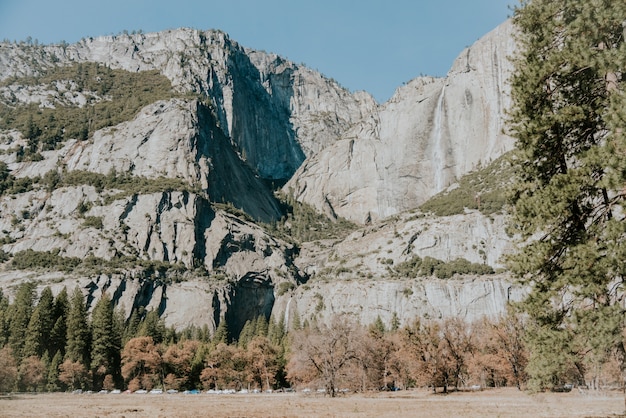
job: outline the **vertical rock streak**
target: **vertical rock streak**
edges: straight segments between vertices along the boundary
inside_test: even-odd
[[[442,191],[445,186],[445,168],[446,163],[445,159],[445,155],[447,151],[443,137],[443,125],[445,109],[444,108],[445,88],[445,84],[444,84],[439,95],[433,119],[433,131],[431,136],[432,150],[432,160],[434,180],[435,190],[436,193]]]

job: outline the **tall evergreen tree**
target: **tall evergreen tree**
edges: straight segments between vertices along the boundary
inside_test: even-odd
[[[221,343],[228,344],[230,339],[229,332],[226,320],[222,319],[218,325],[212,339],[212,344],[214,347]]]
[[[92,331],[91,360],[91,367],[94,379],[94,387],[101,388],[105,375],[111,375],[115,378],[119,376],[120,364],[121,336],[114,320],[114,312],[111,300],[105,292],[96,304],[92,313],[91,327]]]
[[[80,288],[76,287],[73,292],[70,302],[70,307],[67,320],[67,329],[66,358],[72,362],[79,362],[87,369],[90,363],[89,358],[90,334],[85,299]]]
[[[48,366],[46,379],[47,383],[46,389],[51,392],[61,390],[61,383],[59,380],[59,368],[61,364],[62,360],[62,356],[60,351],[57,351],[50,362]]]
[[[625,42],[626,2],[601,0],[522,0],[512,19],[519,30],[518,42],[521,52],[514,60],[515,70],[511,79],[513,105],[510,116],[510,127],[519,151],[516,157],[518,180],[513,193],[514,214],[510,231],[519,234],[524,244],[519,254],[511,258],[511,268],[531,290],[523,305],[531,320],[528,332],[531,354],[528,370],[531,376],[530,384],[538,388],[551,386],[570,378],[567,371],[584,370],[586,361],[605,361],[607,353],[619,351],[624,355],[622,331],[624,327],[624,278],[626,274],[626,211],[626,101],[622,74],[626,69],[626,46]]]
[[[50,335],[49,352],[53,357],[56,353],[60,353],[62,359],[65,354],[66,341],[67,337],[67,318],[70,305],[66,288],[64,287],[55,298],[53,314],[53,326]]]
[[[4,346],[8,342],[9,338],[9,302],[8,297],[5,296],[2,289],[0,289],[0,347]]]
[[[26,282],[19,286],[14,302],[11,306],[9,312],[10,323],[9,326],[9,342],[12,348],[15,358],[20,362],[23,357],[23,351],[27,328],[32,314],[35,297],[35,285],[31,282]]]
[[[138,310],[143,310],[143,306],[138,309],[133,309],[125,327],[124,328],[123,338],[122,342],[124,346],[129,340],[138,336],[141,319],[141,312]]]
[[[166,336],[166,328],[163,320],[159,316],[158,312],[154,310],[150,310],[146,315],[143,321],[140,326],[138,333],[139,336],[147,336],[152,337],[155,344],[159,344],[163,342]]]
[[[27,328],[24,346],[24,350],[23,354],[25,357],[32,356],[42,357],[45,351],[47,354],[50,347],[50,338],[54,320],[53,313],[54,299],[50,287],[46,287],[42,292],[39,301],[32,314]]]

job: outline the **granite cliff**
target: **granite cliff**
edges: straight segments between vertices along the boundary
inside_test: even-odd
[[[272,54],[243,48],[222,32],[182,29],[156,33],[87,38],[73,45],[0,44],[0,158],[3,183],[0,198],[0,224],[3,262],[0,284],[9,293],[19,281],[36,280],[42,286],[82,288],[92,307],[104,290],[129,313],[140,306],[157,310],[169,325],[181,328],[189,324],[216,326],[225,319],[235,336],[246,321],[260,315],[314,317],[324,321],[336,312],[350,312],[366,323],[396,313],[406,322],[416,316],[442,317],[459,315],[469,319],[502,313],[507,301],[522,295],[505,273],[488,274],[459,271],[450,279],[435,278],[433,273],[403,268],[416,260],[434,260],[441,265],[458,261],[501,271],[503,255],[513,250],[502,213],[487,215],[475,210],[444,218],[419,212],[418,206],[441,191],[451,190],[462,176],[510,151],[514,142],[501,131],[508,102],[508,55],[515,50],[508,21],[461,53],[446,78],[419,77],[402,86],[388,102],[380,105],[366,92],[350,92],[316,72]],[[309,218],[295,218],[293,206],[313,207],[330,227],[339,219],[352,220],[347,233],[298,240],[288,231],[320,232]],[[143,74],[165,77],[168,93],[141,103],[142,93],[156,90],[130,81]],[[110,89],[117,83],[132,93],[113,113],[110,106],[123,100]]]

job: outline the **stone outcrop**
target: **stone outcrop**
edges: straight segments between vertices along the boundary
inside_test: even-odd
[[[329,323],[334,315],[348,315],[357,322],[364,324],[373,324],[379,316],[385,324],[391,324],[393,316],[397,315],[401,325],[410,325],[415,318],[420,318],[436,320],[457,317],[469,322],[478,320],[485,316],[494,319],[506,312],[508,302],[520,301],[524,295],[524,290],[517,286],[507,277],[497,276],[493,277],[458,277],[453,280],[425,279],[400,281],[384,280],[360,280],[311,283],[292,292],[277,298],[273,313],[278,318],[284,318],[286,325],[292,327],[295,315],[302,321]]]
[[[389,101],[342,135],[340,140],[305,161],[284,189],[299,199],[327,212],[361,223],[390,216],[416,207],[479,165],[488,163],[513,147],[513,140],[503,133],[505,113],[509,103],[509,87],[506,81],[512,67],[508,59],[514,50],[511,22],[506,22],[462,52],[445,78],[419,77],[400,87]]]
[[[207,325],[212,331],[224,319],[235,336],[248,319],[268,315],[324,320],[337,313],[350,313],[367,324],[379,316],[387,322],[395,312],[405,324],[416,316],[435,318],[458,316],[471,320],[484,314],[495,316],[503,311],[508,300],[518,300],[523,293],[505,274],[485,277],[457,276],[451,280],[398,276],[393,268],[415,257],[433,257],[447,262],[460,258],[502,269],[502,257],[514,248],[504,231],[506,220],[503,215],[485,216],[476,211],[445,218],[422,215],[416,207],[479,165],[485,165],[513,147],[513,141],[501,131],[510,96],[506,80],[511,67],[506,57],[513,52],[512,26],[507,22],[461,53],[446,78],[419,77],[400,87],[388,102],[380,105],[366,92],[350,92],[316,72],[275,55],[243,48],[221,31],[174,30],[157,33],[88,38],[72,45],[47,46],[0,44],[0,93],[0,101],[12,104],[39,103],[41,107],[83,106],[90,100],[108,100],[94,92],[79,91],[66,79],[62,88],[11,82],[11,77],[36,76],[52,66],[93,61],[129,71],[157,70],[167,77],[181,97],[157,101],[141,109],[133,119],[95,132],[88,140],[69,139],[30,162],[18,157],[17,146],[27,147],[30,140],[15,130],[0,131],[0,159],[18,180],[54,173],[96,173],[103,177],[121,174],[143,181],[175,180],[185,185],[176,189],[127,191],[88,184],[36,187],[0,196],[0,227],[3,251],[11,257],[32,250],[80,260],[96,260],[98,264],[60,273],[38,266],[12,270],[7,262],[0,270],[0,286],[11,295],[19,281],[35,280],[54,289],[81,287],[91,307],[105,291],[128,313],[141,306],[158,311],[169,325],[180,328],[190,324]],[[285,213],[273,193],[283,185],[282,190],[333,218],[344,217],[362,225],[345,239],[305,242],[297,245],[271,235],[259,221],[271,224]]]

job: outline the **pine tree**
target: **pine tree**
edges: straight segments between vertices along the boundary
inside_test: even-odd
[[[124,329],[122,342],[124,346],[129,340],[138,336],[139,334],[139,329],[141,321],[141,314],[137,309],[133,309],[130,317],[128,320],[127,324]],[[143,310],[143,307],[141,307],[140,310]]]
[[[60,351],[57,351],[48,366],[47,375],[46,379],[47,383],[46,389],[51,392],[58,391],[61,389],[61,383],[59,380],[59,367],[62,361],[62,356]]]
[[[227,344],[229,341],[229,332],[227,324],[225,319],[222,319],[219,324],[213,336],[212,340],[212,344],[214,347],[221,343]]]
[[[394,311],[392,316],[390,329],[392,332],[396,332],[400,327],[400,320],[398,315],[397,312]]]
[[[120,368],[121,337],[114,320],[114,312],[111,300],[105,292],[96,304],[92,313],[91,330],[92,328],[91,365],[94,381],[94,387],[98,389],[102,387],[102,383],[106,375],[118,376]]]
[[[25,338],[22,353],[23,357],[35,356],[40,357],[44,350],[43,347],[44,340],[43,335],[43,317],[39,309],[35,308],[28,324],[25,334]]]
[[[17,292],[15,300],[9,310],[9,316],[10,320],[9,329],[9,342],[13,350],[13,354],[19,363],[23,357],[23,351],[27,328],[33,311],[33,307],[35,296],[35,285],[31,282],[27,282],[20,285]]]
[[[72,295],[70,302],[70,307],[67,320],[67,342],[65,351],[67,359],[74,363],[78,362],[88,369],[90,363],[89,358],[90,334],[86,308],[85,303],[85,299],[80,288],[76,287]]]
[[[61,359],[64,357],[67,337],[67,318],[70,306],[66,288],[64,287],[55,298],[54,305],[53,321],[54,321],[50,334],[49,353],[55,355],[60,352]]]
[[[51,333],[53,326],[53,309],[54,299],[50,287],[46,287],[42,292],[38,303],[31,316],[26,332],[23,355],[26,357],[31,356],[35,356],[42,357],[44,353],[48,353],[51,341]]]
[[[163,320],[159,316],[158,312],[154,310],[150,310],[146,315],[143,321],[140,326],[138,333],[139,336],[147,336],[152,337],[155,344],[160,344],[165,340],[166,336],[166,328]]]
[[[0,289],[0,347],[4,346],[8,342],[9,338],[9,301],[7,297],[5,297],[2,289]]]
[[[285,334],[285,326],[284,315],[282,315],[278,323],[271,316],[268,331],[268,338],[272,344],[278,346],[282,345]]]
[[[262,336],[266,337],[268,333],[269,327],[267,319],[265,315],[261,315],[256,318],[255,324],[254,335],[255,336]]]
[[[598,0],[522,0],[512,19],[519,30],[518,43],[521,52],[514,60],[515,70],[511,79],[513,105],[510,115],[510,127],[519,151],[514,160],[518,171],[518,180],[512,195],[514,207],[511,232],[519,234],[524,244],[518,255],[511,258],[510,267],[531,290],[523,305],[531,320],[528,330],[531,355],[529,363],[530,385],[537,388],[548,387],[571,378],[571,371],[582,370],[585,363],[605,360],[607,353],[617,350],[624,354],[624,311],[620,302],[624,296],[623,279],[626,273],[626,224],[624,214],[626,191],[626,101],[622,74],[626,67],[626,46],[625,42],[626,2]]]
[[[254,338],[255,334],[255,321],[247,320],[244,325],[239,335],[237,342],[238,347],[242,349],[246,349],[249,342]]]

